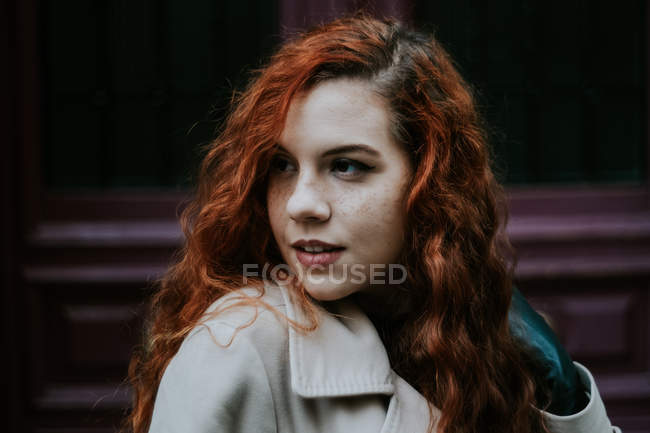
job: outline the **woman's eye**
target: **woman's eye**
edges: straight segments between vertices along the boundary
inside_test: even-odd
[[[277,156],[272,159],[271,168],[276,171],[283,172],[287,172],[295,170],[295,167],[286,157]]]
[[[337,173],[343,176],[348,177],[353,177],[358,176],[374,168],[365,164],[361,162],[349,159],[338,159],[333,162],[332,166],[332,170]]]

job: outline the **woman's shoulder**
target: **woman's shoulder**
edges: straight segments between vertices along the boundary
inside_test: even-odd
[[[279,287],[267,284],[264,288],[252,287],[243,287],[232,291],[213,302],[205,311],[196,326],[192,329],[183,342],[186,346],[195,340],[200,341],[208,339],[220,346],[226,347],[232,345],[237,338],[245,339],[256,346],[267,346],[277,343],[281,343],[289,336],[286,321],[286,307],[284,298]]]
[[[288,337],[286,327],[271,309],[283,310],[282,296],[268,289],[261,296],[259,291],[249,288],[244,288],[230,293],[216,301],[206,310],[203,318],[184,339],[179,349],[169,362],[162,376],[157,394],[150,431],[274,431],[273,377],[286,375],[285,341]],[[265,303],[249,302],[252,298]]]

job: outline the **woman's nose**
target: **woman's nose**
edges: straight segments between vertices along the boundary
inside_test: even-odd
[[[318,180],[307,176],[300,176],[295,186],[294,190],[287,203],[287,211],[291,219],[297,222],[323,222],[328,220],[331,215],[331,208],[325,196],[325,191],[323,191],[323,186],[319,184]]]

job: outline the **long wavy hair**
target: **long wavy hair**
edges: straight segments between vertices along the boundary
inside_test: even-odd
[[[312,29],[283,44],[262,69],[256,70],[245,91],[233,94],[230,111],[216,139],[208,146],[200,168],[196,192],[180,217],[186,240],[149,303],[143,344],[136,349],[129,367],[129,380],[134,390],[133,408],[125,421],[125,430],[142,433],[148,429],[157,389],[166,366],[192,328],[196,326],[207,307],[217,299],[241,287],[243,263],[278,264],[283,261],[271,232],[265,203],[268,168],[293,97],[326,80],[344,77],[364,79],[384,98],[391,113],[393,138],[408,149],[415,169],[406,201],[408,219],[402,262],[408,265],[407,297],[411,305],[399,321],[385,321],[379,328],[394,369],[428,400],[431,410],[439,408],[438,432],[546,432],[535,398],[535,382],[526,355],[509,333],[508,312],[511,298],[514,255],[503,229],[507,219],[504,194],[491,169],[491,155],[472,91],[454,67],[452,60],[433,36],[416,32],[391,19],[379,20],[357,13]],[[302,291],[296,299],[310,312],[309,299]],[[291,323],[305,333],[318,324],[308,327]],[[429,432],[437,427],[432,417]]]

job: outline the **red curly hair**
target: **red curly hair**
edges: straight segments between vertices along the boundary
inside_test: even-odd
[[[513,260],[507,259],[512,250],[503,230],[507,217],[503,190],[490,169],[490,153],[471,90],[453,66],[453,62],[434,37],[413,31],[391,19],[381,20],[358,14],[322,25],[284,44],[263,69],[258,70],[246,89],[233,97],[231,111],[218,137],[209,145],[201,166],[195,195],[180,217],[186,239],[175,264],[168,269],[149,305],[144,344],[135,351],[129,367],[129,379],[134,390],[133,408],[125,422],[125,430],[142,433],[148,429],[158,386],[166,366],[209,305],[222,296],[241,287],[243,263],[279,264],[283,261],[271,232],[265,202],[267,172],[293,96],[325,80],[347,77],[366,79],[390,106],[393,137],[409,150],[415,170],[406,203],[408,216],[406,246],[401,258],[408,270],[408,296],[397,302],[409,302],[405,316],[377,323],[394,369],[425,397],[429,403],[441,409],[438,432],[545,432],[541,414],[535,407],[535,385],[525,355],[509,333],[507,315],[511,297]],[[309,299],[303,293],[299,300],[308,309]]]

